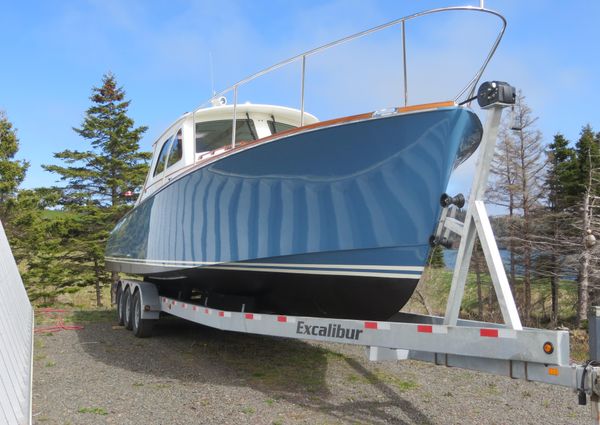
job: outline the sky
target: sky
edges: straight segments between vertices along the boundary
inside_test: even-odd
[[[201,105],[216,91],[225,89],[243,78],[277,62],[339,38],[420,11],[443,6],[478,5],[478,1],[461,3],[435,0],[234,1],[72,0],[37,0],[0,3],[0,34],[3,63],[0,69],[0,107],[17,129],[21,147],[17,157],[31,163],[23,188],[55,185],[57,177],[42,170],[41,165],[57,163],[52,154],[67,149],[88,150],[88,144],[71,129],[81,126],[93,86],[100,86],[103,74],[112,71],[132,102],[129,111],[136,124],[149,126],[141,142],[141,148],[148,151],[155,140],[180,115]],[[586,123],[600,132],[600,37],[597,30],[600,13],[600,1],[486,0],[485,6],[503,14],[508,22],[506,33],[482,80],[505,80],[523,92],[547,144],[558,131],[574,142]],[[307,59],[306,110],[323,119],[403,104],[402,62],[399,27]],[[406,23],[409,103],[452,99],[477,71],[499,27],[496,19],[454,13]],[[299,107],[299,63],[276,72],[269,80],[262,78],[240,90],[239,100]],[[474,161],[469,161],[454,172],[448,192],[468,191]]]

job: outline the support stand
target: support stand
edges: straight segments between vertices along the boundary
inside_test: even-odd
[[[456,326],[457,324],[469,267],[476,236],[479,237],[500,307],[504,321],[509,328],[516,330],[522,330],[522,326],[497,245],[493,233],[483,199],[487,185],[491,163],[493,159],[498,131],[503,108],[509,105],[495,102],[487,107],[487,116],[478,160],[469,198],[465,221],[462,223],[447,214],[447,209],[443,213],[437,236],[441,236],[441,233],[451,231],[462,237],[458,251],[444,322],[445,325]]]

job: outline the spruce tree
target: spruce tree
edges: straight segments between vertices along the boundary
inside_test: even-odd
[[[19,186],[25,178],[29,163],[26,161],[15,160],[15,156],[19,149],[19,140],[17,136],[16,131],[4,112],[0,110],[0,219],[3,223],[9,239],[12,243],[14,231],[9,221],[9,215],[14,204],[14,200]]]
[[[546,153],[548,168],[545,181],[546,203],[546,210],[540,220],[538,239],[539,243],[537,263],[536,267],[541,275],[549,278],[551,289],[551,321],[554,326],[558,321],[559,285],[560,280],[567,268],[565,261],[573,251],[573,247],[567,241],[572,238],[572,207],[575,201],[573,194],[577,186],[577,178],[578,172],[574,148],[569,147],[569,141],[559,133],[554,136],[552,143],[548,145]]]
[[[71,236],[71,248],[68,259],[71,271],[76,274],[79,285],[94,285],[96,290],[96,299],[98,306],[102,306],[101,287],[111,281],[111,277],[104,268],[104,251],[109,232],[130,207],[129,199],[124,194],[129,191],[135,193],[142,185],[147,172],[149,153],[139,151],[139,142],[147,127],[143,126],[135,127],[133,119],[128,116],[129,100],[125,100],[125,90],[119,86],[113,73],[104,74],[101,87],[94,87],[90,98],[92,105],[87,111],[81,127],[72,129],[89,143],[89,148],[83,151],[67,150],[55,153],[54,157],[65,162],[65,166],[53,165],[43,166],[47,170],[58,174],[64,183],[62,203],[71,216],[68,232]]]
[[[443,249],[442,245],[437,245],[431,249],[429,254],[429,258],[428,262],[431,267],[436,268],[442,268],[446,267],[444,258]]]

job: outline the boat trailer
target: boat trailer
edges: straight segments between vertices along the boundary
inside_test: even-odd
[[[399,312],[387,321],[378,321],[292,316],[241,311],[227,311],[209,307],[205,297],[197,302],[161,296],[155,284],[133,280],[120,280],[113,288],[120,323],[139,337],[149,336],[161,313],[166,313],[200,324],[222,330],[299,339],[352,344],[365,346],[368,358],[373,361],[413,359],[451,367],[456,367],[571,388],[578,393],[579,404],[591,403],[592,424],[600,424],[600,307],[593,308],[589,317],[590,360],[582,365],[570,363],[569,332],[565,330],[551,330],[528,328],[522,326],[495,239],[483,199],[487,184],[503,108],[514,104],[514,88],[503,82],[489,82],[482,85],[477,94],[477,100],[487,116],[464,222],[460,222],[453,217],[456,207],[464,202],[461,196],[442,196],[443,211],[432,242],[444,244],[451,232],[461,237],[445,316],[441,317]],[[459,319],[469,265],[476,237],[480,240],[502,315],[504,324]]]

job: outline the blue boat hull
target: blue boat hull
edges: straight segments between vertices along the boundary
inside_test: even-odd
[[[121,220],[111,234],[107,246],[107,267],[112,270],[140,274],[159,285],[161,291],[198,289],[216,306],[227,307],[230,301],[258,310],[289,314],[384,319],[395,313],[408,301],[419,279],[429,252],[428,241],[440,216],[439,197],[445,190],[452,170],[475,150],[481,138],[481,125],[475,114],[463,108],[445,108],[426,112],[370,119],[301,132],[250,147],[193,170],[145,200]]]

